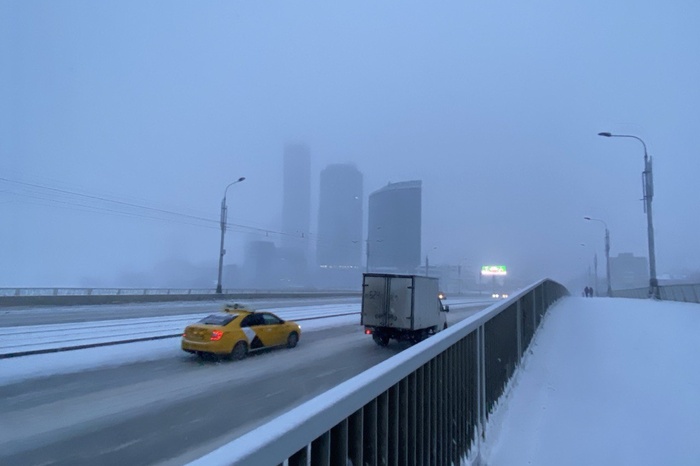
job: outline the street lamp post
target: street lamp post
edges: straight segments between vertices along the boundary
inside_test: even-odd
[[[216,290],[217,295],[222,293],[222,278],[223,258],[226,252],[224,248],[224,241],[227,218],[227,209],[226,200],[227,190],[233,185],[245,180],[245,176],[240,178],[226,186],[221,204],[221,215],[220,219],[221,233],[219,257],[218,272],[218,278]]]
[[[606,270],[607,292],[607,297],[612,297],[611,278],[611,274],[609,257],[610,247],[610,239],[609,230],[607,224],[604,220],[600,219],[592,218],[585,215],[584,219],[590,221],[595,221],[603,223],[605,230],[605,248]]]
[[[598,283],[597,260],[597,253],[593,247],[593,275],[591,278],[591,267],[589,264],[587,269],[588,281],[595,295],[597,295]],[[587,247],[587,244],[583,243],[579,243],[583,248]]]
[[[383,242],[383,239],[379,239],[375,237],[373,240],[370,240],[370,231],[368,228],[366,243],[366,263],[365,272],[367,273],[369,272],[370,256],[370,243],[373,242]],[[382,227],[381,226],[377,226],[374,231],[376,232],[382,229]]]
[[[426,254],[425,259],[425,275],[426,277],[429,276],[429,259],[428,254]],[[432,248],[431,251],[433,251],[437,249],[437,246],[436,246]]]
[[[637,140],[642,143],[644,150],[644,170],[642,173],[642,178],[644,202],[644,209],[647,217],[648,242],[650,275],[649,284],[649,297],[655,299],[660,299],[658,283],[656,272],[655,252],[652,213],[653,185],[652,162],[651,158],[648,154],[646,145],[642,139],[633,135],[623,135],[613,134],[609,132],[602,132],[597,135],[605,137],[617,137],[632,138]]]

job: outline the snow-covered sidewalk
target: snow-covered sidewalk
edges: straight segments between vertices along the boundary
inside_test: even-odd
[[[503,465],[696,465],[700,464],[700,305],[694,304],[611,298],[570,298],[563,299],[552,308],[515,378],[507,396],[492,416],[486,431],[486,444],[482,446],[482,456],[488,466]]]

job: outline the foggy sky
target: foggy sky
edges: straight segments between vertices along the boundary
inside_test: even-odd
[[[584,215],[605,219],[610,229],[613,256],[623,251],[647,256],[646,218],[640,200],[644,150],[636,140],[596,137],[601,130],[643,137],[654,160],[656,253],[658,274],[700,269],[698,238],[700,115],[700,4],[695,1],[560,2],[555,0],[484,2],[282,2],[31,2],[4,0],[0,10],[0,286],[78,286],[95,278],[117,285],[119,275],[150,270],[173,259],[214,266],[218,258],[218,217],[225,186],[243,175],[247,180],[228,189],[229,221],[244,226],[227,232],[227,262],[241,262],[244,242],[281,230],[283,145],[298,142],[309,144],[312,162],[312,231],[317,218],[319,172],[330,163],[354,163],[364,176],[365,197],[389,182],[423,180],[423,255],[429,251],[431,264],[506,264],[512,272],[537,278],[546,276],[562,280],[583,273],[597,251],[603,275],[603,226],[582,220]],[[210,222],[135,209],[131,216],[101,198],[187,214]],[[91,207],[78,207],[68,194],[6,181],[10,180],[93,196]]]

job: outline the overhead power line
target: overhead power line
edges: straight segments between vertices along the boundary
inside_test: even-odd
[[[0,182],[3,182],[34,189],[36,191],[28,192],[5,190],[0,191],[6,193],[44,201],[51,204],[63,204],[63,207],[70,206],[80,207],[83,211],[98,212],[164,221],[171,221],[214,229],[218,229],[220,225],[220,220],[154,207],[109,198],[93,194],[88,194],[39,184],[0,177]],[[263,228],[238,223],[226,222],[227,228],[236,229],[249,233],[263,235],[267,237],[276,236],[292,238],[302,241],[325,241],[313,232],[292,233]],[[100,205],[90,205],[86,200],[112,204],[114,206],[120,206],[122,209]],[[123,207],[145,210],[151,214],[136,212],[124,209]],[[58,193],[71,197],[59,199],[49,193]]]

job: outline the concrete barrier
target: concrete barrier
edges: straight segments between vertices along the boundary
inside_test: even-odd
[[[66,306],[138,303],[170,302],[181,301],[222,301],[229,300],[234,301],[256,299],[282,299],[305,298],[334,297],[361,297],[360,291],[340,291],[338,292],[274,292],[210,294],[130,294],[108,295],[48,295],[0,296],[0,307]]]

